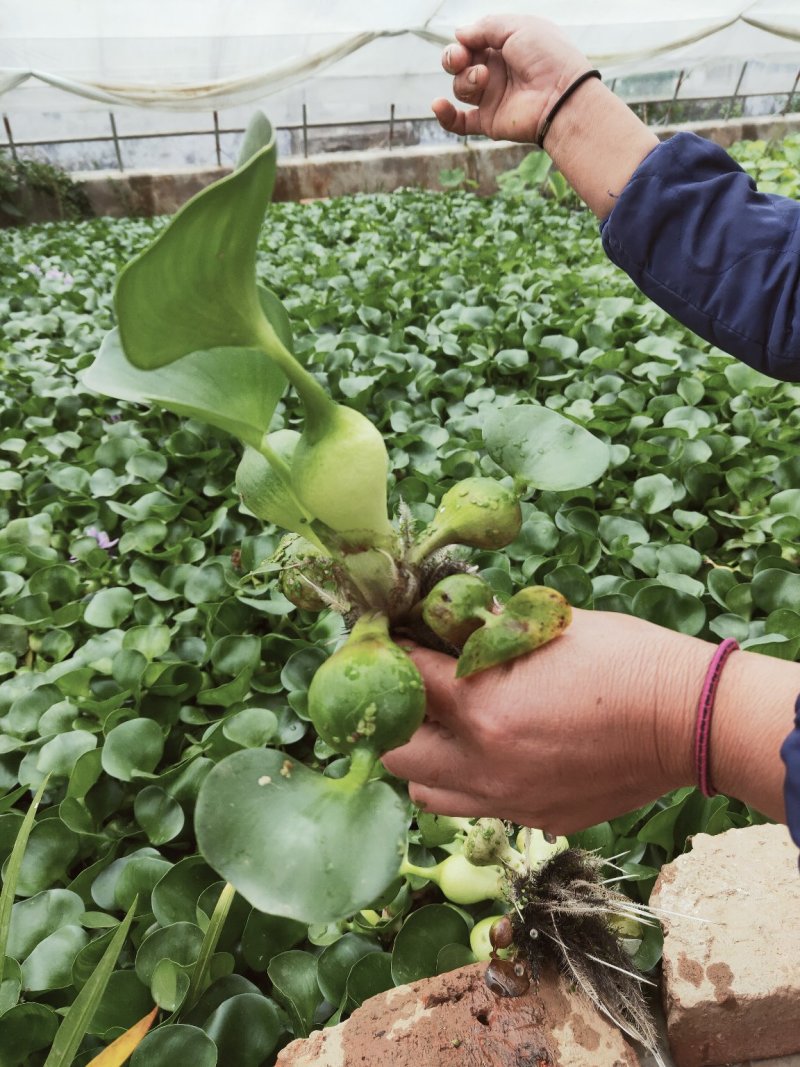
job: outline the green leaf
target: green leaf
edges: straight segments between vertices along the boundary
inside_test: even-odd
[[[189,990],[190,978],[185,968],[168,958],[161,958],[154,968],[150,983],[150,992],[153,999],[160,1008],[171,1013],[176,1012],[182,1006]]]
[[[270,146],[275,138],[272,126],[262,111],[258,110],[253,113],[249,121],[237,156],[236,165],[237,171],[246,165],[253,156],[266,147]]]
[[[153,845],[159,845],[171,840],[179,834],[184,824],[183,808],[165,790],[158,786],[148,786],[137,793],[134,802],[134,813],[136,820],[142,828]]]
[[[136,1048],[130,1061],[130,1067],[163,1067],[167,1064],[190,1064],[194,1067],[217,1067],[218,1059],[217,1048],[212,1039],[198,1027],[177,1023],[164,1028],[151,1031]]]
[[[542,490],[566,490],[587,486],[601,477],[609,463],[608,447],[582,427],[544,406],[520,405],[487,412],[483,432],[487,451],[494,461],[517,481]]]
[[[242,954],[248,966],[255,971],[264,972],[273,957],[294,947],[305,939],[308,929],[306,924],[285,917],[268,915],[253,909],[246,922],[242,937]]]
[[[660,585],[650,585],[638,591],[633,602],[633,611],[637,616],[692,636],[699,634],[706,622],[706,611],[702,602],[696,597],[684,592]]]
[[[136,905],[135,900],[115,932],[98,966],[70,1006],[59,1029],[43,1067],[69,1067],[86,1033],[103,995],[109,979],[130,929]]]
[[[199,849],[208,862],[256,908],[273,915],[282,915],[302,921],[323,923],[342,919],[371,904],[398,874],[409,816],[406,804],[386,782],[374,781],[356,789],[318,774],[279,751],[249,749],[228,756],[211,771],[200,790],[194,819]]]
[[[34,992],[67,988],[72,984],[72,967],[77,956],[88,942],[88,936],[80,925],[65,925],[54,931],[38,943],[22,964],[23,989]]]
[[[234,1064],[238,1067],[259,1067],[273,1052],[285,1028],[274,1003],[268,998],[259,993],[242,993],[225,1000],[204,1022],[203,1029],[216,1045],[220,1064]]]
[[[12,910],[25,852],[38,808],[47,785],[47,778],[45,778],[35,795],[19,828],[5,871],[0,894],[0,983],[3,979],[6,957],[10,954],[9,941],[12,919]]]
[[[278,718],[274,712],[266,708],[251,707],[226,718],[222,728],[224,736],[229,740],[242,747],[251,748],[261,748],[274,738],[278,730]]]
[[[185,857],[172,866],[163,876],[153,889],[151,901],[152,910],[160,926],[166,927],[179,922],[195,923],[197,916],[197,903],[203,893],[212,885],[218,882],[218,875],[197,855]]]
[[[379,945],[374,941],[355,933],[346,933],[339,939],[325,948],[318,960],[317,980],[321,991],[326,1000],[335,1005],[340,1005],[344,996],[350,971],[358,960],[369,954],[382,951]]]
[[[163,366],[194,352],[223,347],[258,347],[264,321],[256,289],[255,257],[258,234],[275,180],[276,152],[274,140],[251,157],[240,169],[203,190],[179,210],[153,244],[123,269],[115,289],[115,309],[124,352],[133,365],[147,371]]]
[[[392,955],[392,976],[396,985],[411,983],[437,974],[437,963],[440,951],[447,945],[460,944],[469,947],[469,930],[465,920],[459,911],[447,904],[431,904],[423,907],[409,915],[395,939]]]
[[[155,929],[144,938],[136,953],[135,968],[137,974],[143,983],[150,986],[157,966],[162,960],[167,959],[182,967],[194,966],[199,956],[203,942],[203,933],[197,925],[186,922],[179,922],[167,927]]]
[[[364,1001],[375,995],[393,988],[394,984],[392,976],[392,957],[387,951],[363,955],[351,968],[347,978],[346,997],[350,1010],[361,1005]]]
[[[87,605],[84,614],[84,619],[89,625],[102,629],[110,629],[118,626],[126,620],[133,610],[134,598],[130,590],[122,587],[99,590]]]
[[[291,949],[274,957],[270,962],[267,973],[273,985],[273,993],[277,1000],[287,1011],[291,1020],[295,1037],[307,1037],[313,1027],[314,1014],[322,1000],[322,994],[317,981],[318,961],[311,953]]]
[[[105,772],[114,778],[124,781],[131,781],[138,775],[149,774],[155,770],[162,756],[164,748],[164,738],[162,730],[157,723],[150,719],[131,719],[116,726],[109,732],[102,750],[102,765]]]
[[[25,1003],[14,1006],[0,1018],[0,1067],[27,1067],[30,1055],[35,1052],[46,1049],[52,1042],[58,1027],[59,1017],[50,1007],[36,1003]]]
[[[262,351],[251,348],[223,347],[193,351],[180,360],[154,371],[137,369],[125,357],[117,330],[113,330],[105,338],[95,361],[83,376],[84,385],[96,392],[141,404],[154,404],[180,415],[200,419],[257,448],[268,429],[276,406],[286,384],[284,376]],[[270,302],[265,291],[259,287],[259,298],[262,304]]]

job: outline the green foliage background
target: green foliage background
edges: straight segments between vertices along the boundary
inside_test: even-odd
[[[322,929],[264,916],[234,899],[200,989],[187,993],[222,884],[196,853],[191,816],[199,785],[214,763],[234,750],[270,744],[311,765],[325,765],[332,755],[309,731],[305,699],[311,675],[342,634],[338,619],[303,615],[280,595],[265,561],[279,538],[239,508],[232,486],[238,455],[230,439],[206,426],[91,395],[79,380],[111,323],[111,290],[116,272],[164,222],[95,220],[2,232],[0,323],[0,766],[0,860],[10,853],[32,791],[51,775],[22,866],[0,997],[0,1067],[43,1064],[59,1015],[85,983],[137,894],[134,923],[77,1060],[80,1064],[159,1002],[162,1025],[133,1057],[134,1067],[162,1062],[174,1042],[204,1063],[269,1064],[285,1041],[349,1010],[374,991],[469,960],[468,928],[496,905],[454,910],[420,879],[396,884],[375,913]],[[594,219],[517,183],[502,198],[406,191],[271,209],[259,250],[260,277],[282,298],[293,320],[299,356],[339,398],[368,414],[386,435],[392,463],[392,499],[405,499],[420,522],[429,520],[444,489],[459,478],[498,471],[482,451],[481,428],[488,411],[527,396],[574,419],[611,443],[612,465],[601,483],[576,493],[540,493],[525,504],[523,532],[509,549],[476,557],[500,597],[533,582],[556,586],[574,605],[629,612],[713,641],[732,635],[747,648],[792,660],[800,655],[800,386],[773,382],[715,351],[649,303],[603,256]],[[578,838],[608,855],[626,851],[627,891],[645,899],[657,870],[699,830],[715,832],[759,818],[739,803],[685,789]],[[782,163],[799,151],[797,138],[785,146],[740,148],[743,161],[791,196],[797,175]],[[445,855],[418,837],[411,857],[424,867]],[[287,399],[274,426],[293,425],[300,412]],[[655,963],[659,944],[648,939],[639,962]]]

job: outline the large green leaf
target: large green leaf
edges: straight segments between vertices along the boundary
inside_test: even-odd
[[[195,825],[200,850],[206,860],[258,910],[307,922],[327,923],[341,919],[372,903],[398,874],[408,822],[408,806],[386,782],[373,781],[356,790],[293,761],[277,749],[242,750],[223,759],[207,776],[198,796]]]
[[[234,173],[203,190],[181,209],[155,241],[122,270],[115,291],[115,308],[124,352],[133,365],[147,370],[163,366],[191,353],[215,348],[258,346],[264,319],[256,290],[255,261],[258,236],[275,180],[276,148],[274,139]]]
[[[285,377],[262,351],[245,347],[208,348],[191,352],[178,361],[154,370],[142,370],[131,364],[123,350],[118,330],[112,330],[106,337],[95,361],[83,376],[84,384],[95,392],[142,404],[155,404],[177,414],[199,419],[231,434],[256,448],[269,427],[276,406],[286,384]],[[265,309],[270,308],[270,320],[282,341],[290,348],[291,338],[274,307],[277,297],[259,286],[259,297]]]
[[[520,482],[537,489],[560,491],[584,487],[597,480],[605,471],[609,462],[608,447],[582,427],[544,406],[520,405],[488,412],[483,431],[487,450],[496,463]]]

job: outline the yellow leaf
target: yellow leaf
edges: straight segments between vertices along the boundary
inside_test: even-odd
[[[146,1035],[154,1020],[159,1009],[157,1004],[151,1012],[114,1041],[97,1056],[91,1060],[87,1067],[121,1067]]]

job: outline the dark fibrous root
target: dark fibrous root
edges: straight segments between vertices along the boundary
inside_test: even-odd
[[[439,581],[456,573],[475,573],[477,568],[460,559],[453,558],[446,548],[433,553],[424,560],[420,567],[420,599],[424,599]]]
[[[626,897],[603,883],[604,857],[571,847],[554,856],[537,869],[510,878],[511,917],[515,955],[526,962],[534,979],[538,980],[543,966],[548,964],[556,967],[568,981],[575,983],[594,1004],[627,1034],[655,1053],[657,1060],[657,1036],[641,984],[647,981],[635,967],[618,934],[608,922],[615,916],[630,916],[630,903]]]

